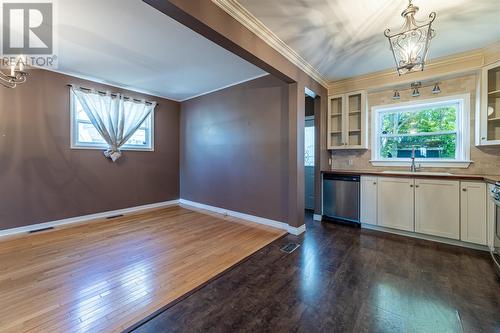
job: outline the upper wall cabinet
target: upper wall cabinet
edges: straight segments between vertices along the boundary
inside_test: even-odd
[[[500,145],[500,62],[497,62],[483,68],[482,72],[481,93],[481,103],[480,114],[477,118],[478,122],[476,129],[476,145]]]
[[[368,149],[367,120],[366,93],[364,90],[347,94],[332,96],[329,97],[328,113],[328,149]]]

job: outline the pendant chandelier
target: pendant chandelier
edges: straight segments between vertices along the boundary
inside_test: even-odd
[[[419,8],[413,5],[411,0],[409,0],[409,5],[401,14],[405,21],[399,33],[391,34],[390,28],[385,30],[384,35],[388,38],[390,45],[396,64],[398,74],[401,75],[418,71],[423,71],[430,41],[435,36],[435,32],[431,26],[436,17],[436,13],[432,12],[429,16],[429,20],[426,22],[417,21],[414,15],[418,12]]]
[[[8,88],[15,88],[19,84],[26,82],[26,79],[29,74],[24,71],[24,61],[21,57],[11,63],[10,69],[10,73],[8,74],[3,73],[0,69],[0,84]]]

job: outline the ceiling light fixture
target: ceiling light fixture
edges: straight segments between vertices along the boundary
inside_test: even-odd
[[[4,87],[11,88],[15,88],[19,84],[26,82],[26,79],[29,74],[24,71],[24,61],[22,57],[17,58],[13,58],[10,62],[10,72],[8,75],[0,71],[0,82]]]
[[[400,98],[400,94],[398,90],[396,90],[395,89],[394,94],[392,98],[394,100],[400,100],[401,96]]]
[[[437,94],[441,93],[441,90],[439,86],[439,82],[436,82],[433,89],[432,88],[432,92],[433,94]]]
[[[419,7],[413,5],[411,0],[409,0],[409,6],[403,11],[401,15],[405,20],[400,32],[392,35],[390,29],[385,30],[384,35],[388,38],[390,45],[396,64],[398,74],[401,75],[418,71],[423,71],[430,41],[435,36],[435,32],[431,26],[436,17],[436,13],[432,12],[429,16],[429,22],[421,22],[416,20],[414,16],[418,11]]]
[[[411,96],[414,97],[419,97],[420,95],[419,89],[421,86],[421,82],[415,82],[411,84],[411,88],[413,89]]]

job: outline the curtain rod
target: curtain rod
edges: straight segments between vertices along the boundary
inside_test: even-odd
[[[98,93],[99,94],[107,94],[110,92],[96,90],[94,89],[77,86],[71,84],[66,85],[69,87],[78,88],[82,90],[89,91],[94,91]],[[147,104],[152,105],[153,103],[157,103],[155,104],[158,105],[160,104],[156,102],[142,100],[121,95],[124,100],[131,100],[137,102],[144,102]],[[112,93],[111,91],[110,95],[113,97],[116,97],[120,94],[116,93]]]

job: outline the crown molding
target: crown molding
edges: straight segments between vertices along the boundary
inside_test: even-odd
[[[485,58],[484,60],[486,65],[496,62],[500,60],[500,41],[497,42],[492,44],[491,44],[483,49]]]
[[[329,95],[344,93],[352,91],[380,89],[386,87],[391,87],[397,85],[410,83],[416,81],[422,81],[434,79],[438,77],[450,77],[462,74],[471,73],[479,70],[488,63],[496,61],[500,59],[500,41],[485,47],[434,59],[427,62],[424,71],[401,76],[398,76],[394,68],[353,77],[332,81],[328,84]]]
[[[213,0],[211,1],[260,38],[270,46],[303,71],[325,87],[328,87],[329,80],[324,77],[318,70],[291,48],[258,19],[238,2],[237,0]]]

